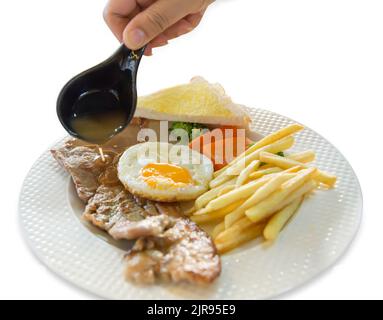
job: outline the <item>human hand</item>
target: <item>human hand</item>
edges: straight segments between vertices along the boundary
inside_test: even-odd
[[[151,55],[153,47],[158,47],[166,45],[168,41],[191,31],[197,27],[201,20],[206,9],[215,0],[109,0],[104,12],[104,19],[114,34],[120,42],[124,42],[126,46],[133,50],[139,49],[147,44],[146,55]]]

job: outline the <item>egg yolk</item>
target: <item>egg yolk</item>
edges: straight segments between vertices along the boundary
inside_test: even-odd
[[[157,187],[158,182],[162,181],[166,184],[176,186],[180,184],[189,184],[193,181],[191,176],[188,170],[182,167],[176,165],[164,163],[152,163],[147,165],[141,169],[141,175],[149,186],[153,188]]]

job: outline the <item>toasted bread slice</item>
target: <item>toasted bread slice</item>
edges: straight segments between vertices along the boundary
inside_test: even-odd
[[[218,84],[212,84],[200,77],[194,77],[189,84],[185,84],[162,90],[153,94],[139,98],[135,117],[139,117],[156,120],[162,120],[225,125],[247,128],[250,122],[250,117],[242,106],[235,104],[225,92],[222,86]]]

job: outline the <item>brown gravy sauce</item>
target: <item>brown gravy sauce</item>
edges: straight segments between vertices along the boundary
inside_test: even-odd
[[[125,122],[126,116],[125,112],[118,110],[113,110],[105,114],[82,115],[72,118],[71,123],[72,128],[82,137],[87,141],[98,144],[102,144],[110,140],[113,135],[121,129]]]

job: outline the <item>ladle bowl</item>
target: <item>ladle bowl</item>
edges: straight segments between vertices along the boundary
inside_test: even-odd
[[[69,134],[74,137],[92,143],[104,143],[124,129],[132,119],[135,112],[137,101],[137,92],[136,83],[137,73],[140,62],[146,48],[135,51],[128,49],[125,45],[121,45],[121,47],[109,58],[95,67],[83,72],[70,80],[64,87],[59,95],[57,102],[57,112],[60,122]]]

